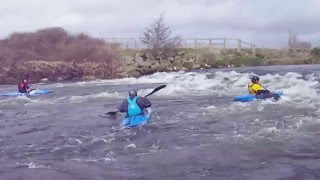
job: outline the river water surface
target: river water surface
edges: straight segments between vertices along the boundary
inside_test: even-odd
[[[52,94],[35,97],[0,98],[0,180],[68,180],[143,179],[148,180],[155,179],[196,180],[231,179],[268,180],[301,179],[320,180],[320,100],[319,95],[320,65],[305,65],[303,66],[286,66],[252,67],[232,69],[216,69],[187,72],[158,73],[148,76],[115,80],[102,80],[83,82],[72,82],[48,84],[34,84],[32,87],[55,90]],[[145,95],[161,84],[167,84],[167,87],[150,96],[153,112],[151,123],[140,127],[129,129],[121,129],[120,124],[124,114],[119,114],[115,117],[106,116],[105,112],[115,110],[130,89],[137,89],[140,95]],[[263,85],[271,90],[281,90],[286,94],[277,102],[270,100],[242,103],[232,101],[234,95],[246,94],[249,78],[254,74],[259,75]],[[0,92],[14,91],[17,86],[1,86]]]

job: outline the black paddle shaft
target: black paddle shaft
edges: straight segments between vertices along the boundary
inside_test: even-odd
[[[145,98],[160,90],[160,89],[164,89],[162,88],[166,87],[166,85],[162,85],[156,88],[150,93],[145,96]]]

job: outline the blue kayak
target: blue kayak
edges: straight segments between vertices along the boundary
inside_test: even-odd
[[[0,92],[0,96],[16,97],[17,96],[30,96],[43,95],[48,94],[52,92],[53,92],[53,90],[37,89],[35,90],[33,90],[28,93],[13,92],[1,93]]]
[[[283,92],[281,91],[277,91],[279,92],[273,92],[275,93],[274,95],[270,94],[257,95],[249,94],[236,96],[234,97],[234,101],[246,102],[253,101],[259,99],[266,99],[274,97],[277,101],[279,97],[283,95]]]
[[[122,122],[122,126],[125,127],[133,127],[137,126],[142,125],[148,122],[150,118],[150,114],[145,114],[147,115],[141,115],[129,117],[126,117]]]

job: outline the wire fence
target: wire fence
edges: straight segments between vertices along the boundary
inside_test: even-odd
[[[246,42],[241,40],[242,39],[222,38],[183,38],[181,43],[181,47],[184,48],[207,48],[209,47],[214,48],[233,49],[237,49],[240,51],[244,49],[248,49],[254,51],[255,49],[255,44]],[[148,48],[148,46],[142,43],[139,38],[119,38],[113,37],[115,38],[103,38],[106,42],[114,44],[122,48],[133,49],[141,49]]]

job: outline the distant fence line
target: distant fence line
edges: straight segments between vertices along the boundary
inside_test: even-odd
[[[181,48],[196,48],[211,47],[216,48],[233,49],[237,49],[240,51],[243,49],[249,49],[253,51],[255,50],[255,44],[246,42],[241,40],[242,39],[222,38],[182,38]],[[111,43],[115,44],[123,48],[134,49],[138,49],[147,48],[148,46],[142,43],[139,38],[119,38],[113,37],[115,38],[104,38],[105,41]]]

